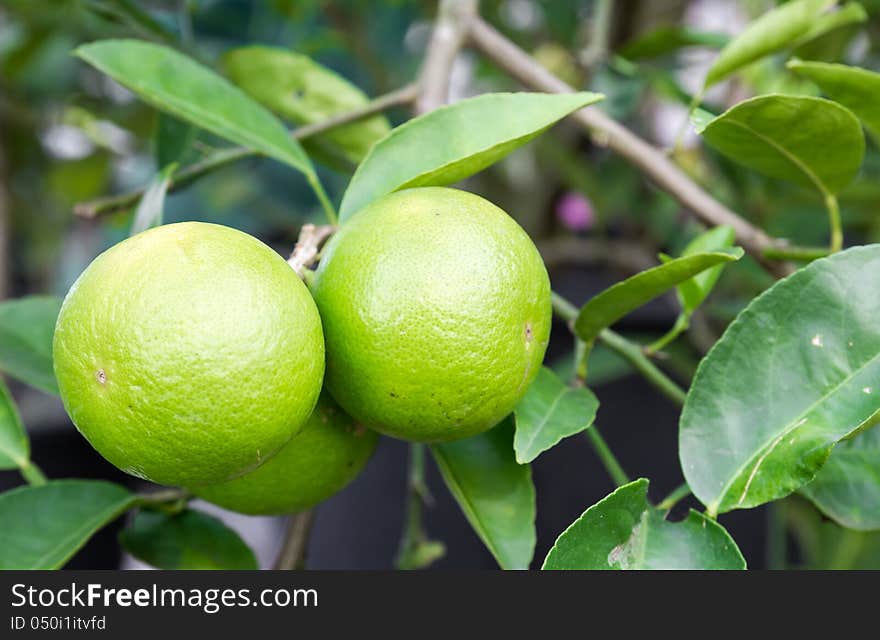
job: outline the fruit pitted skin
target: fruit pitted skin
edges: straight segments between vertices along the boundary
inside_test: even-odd
[[[58,318],[53,345],[55,372],[66,410],[77,428],[107,460],[130,474],[162,484],[193,486],[224,481],[253,469],[277,452],[306,423],[320,392],[324,366],[324,350],[320,319],[306,287],[282,257],[258,240],[242,232],[219,225],[191,222],[156,227],[115,245],[96,258],[69,290]]]
[[[381,198],[354,216],[327,245],[311,288],[324,323],[327,358],[326,385],[339,404],[357,420],[380,432],[412,441],[443,442],[471,436],[491,428],[512,411],[538,371],[548,342],[551,320],[550,282],[540,256],[527,234],[502,210],[479,196],[455,189],[430,187],[403,190]]]
[[[279,452],[257,469],[240,477],[224,483],[193,489],[195,495],[227,509],[251,515],[278,515],[298,512],[322,502],[341,490],[357,476],[369,460],[376,446],[378,434],[355,423],[327,394],[323,394],[302,431],[288,442]]]

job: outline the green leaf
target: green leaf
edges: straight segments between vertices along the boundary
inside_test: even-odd
[[[153,227],[161,225],[163,221],[164,204],[167,191],[172,177],[177,167],[177,163],[172,163],[161,170],[155,177],[141,198],[136,208],[130,232],[130,237]]]
[[[685,476],[693,492],[713,514],[737,508],[748,508],[783,497],[811,481],[825,462],[836,442],[863,427],[880,408],[880,311],[880,244],[855,248],[815,261],[781,281],[747,305],[701,363],[690,388],[680,421],[680,456]]]
[[[0,302],[0,370],[24,382],[48,393],[59,394],[53,369],[52,346],[55,325],[62,302],[60,298],[47,296],[30,296],[22,298]]]
[[[117,518],[134,504],[135,498],[125,487],[103,481],[79,480],[60,480],[37,486],[22,487],[0,494],[0,565],[0,570],[17,569],[57,569],[67,562],[86,542],[94,533]]]
[[[172,163],[181,164],[188,153],[196,134],[197,128],[163,112],[158,113],[155,137],[155,147],[156,163],[159,168],[166,167]]]
[[[16,405],[8,389],[0,378],[0,469],[9,469],[22,468],[27,465],[30,454],[29,442],[18,412]]]
[[[812,501],[820,511],[845,527],[856,530],[880,530],[880,429],[872,428],[836,445],[826,463],[812,482],[799,491]]]
[[[408,187],[449,185],[479,172],[528,142],[562,118],[576,110],[599,101],[603,96],[587,92],[559,95],[523,92],[503,94],[485,94],[443,107],[404,123],[374,145],[353,176],[340,205],[340,221],[344,221],[371,202],[384,195]]]
[[[704,270],[678,286],[679,300],[684,311],[689,314],[696,310],[704,301],[716,284],[724,267],[724,262],[714,267]],[[720,226],[709,230],[695,237],[682,251],[681,257],[722,251],[733,247],[735,239],[735,232],[732,227]]]
[[[536,539],[535,526],[535,495],[530,466],[516,464],[513,445],[515,427],[512,415],[489,431],[480,435],[450,443],[432,445],[431,449],[445,482],[473,528],[503,569],[527,569],[533,556]]]
[[[708,88],[745,66],[754,62],[767,55],[792,46],[811,30],[821,14],[837,3],[835,0],[793,0],[763,15],[751,23],[723,49],[707,73],[704,86]]]
[[[818,86],[824,94],[848,108],[860,119],[875,138],[880,142],[880,74],[861,68],[838,64],[792,60],[786,65],[795,72],[808,78]]]
[[[368,97],[357,87],[331,70],[317,63],[307,56],[284,49],[256,45],[234,49],[223,56],[221,64],[230,79],[255,99],[278,115],[298,125],[307,125],[322,121],[336,115],[363,107],[369,103]],[[359,163],[375,142],[390,133],[390,125],[384,116],[377,115],[340,127],[309,139],[303,143],[309,153],[333,166],[342,166]]]
[[[864,8],[858,2],[849,2],[838,10],[821,15],[814,21],[811,28],[799,39],[793,44],[793,48],[798,48],[837,29],[850,25],[863,23],[868,20],[868,15]]]
[[[172,515],[156,511],[140,511],[131,526],[120,533],[120,542],[127,551],[139,559],[157,568],[171,570],[248,570],[259,569],[253,552],[236,532],[217,519],[201,512],[190,510],[185,510]]]
[[[738,260],[744,253],[738,247],[735,251],[725,252],[702,253],[670,260],[666,263],[642,272],[616,284],[595,296],[582,307],[575,322],[574,328],[578,336],[587,344],[592,343],[602,330],[612,325],[630,312],[704,270],[726,262]]]
[[[283,124],[267,110],[221,76],[190,58],[168,47],[137,40],[105,40],[77,47],[76,55],[134,92],[148,103],[196,126],[285,163],[310,177],[314,177],[314,169],[299,143],[289,135]]]
[[[692,509],[682,522],[670,522],[665,519],[665,513],[651,506],[647,499],[648,479],[639,479],[623,486],[590,508],[561,534],[545,559],[542,569],[553,570],[663,570],[680,569],[741,570],[746,568],[746,563],[736,544],[722,526]]]
[[[684,27],[672,25],[664,25],[633,39],[623,45],[618,52],[623,57],[632,61],[642,60],[654,58],[668,54],[688,46],[703,46],[717,48],[723,48],[731,39],[724,33],[706,32]]]
[[[583,431],[593,423],[598,407],[598,400],[588,388],[573,388],[566,386],[552,370],[543,366],[515,410],[516,431],[514,441],[514,447],[517,463],[524,464],[533,461],[538,455],[559,443],[562,439]]]
[[[709,144],[731,159],[768,176],[816,188],[822,195],[835,194],[853,180],[861,167],[865,146],[860,124],[852,112],[837,103],[820,98],[800,96],[766,95],[739,103],[698,130]]]

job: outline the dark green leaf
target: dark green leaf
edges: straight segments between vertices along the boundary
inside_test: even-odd
[[[155,146],[156,163],[159,168],[165,167],[172,163],[182,164],[189,151],[197,130],[193,125],[182,121],[161,111],[157,117],[157,123],[155,137]]]
[[[788,67],[813,81],[828,96],[851,110],[863,123],[876,139],[880,142],[880,74],[864,69],[845,65],[793,60],[788,63]]]
[[[634,61],[654,58],[671,53],[687,46],[704,46],[716,48],[724,47],[730,39],[726,34],[700,31],[685,27],[671,25],[667,25],[655,29],[628,42],[622,46],[618,53],[625,58]]]
[[[801,493],[807,497],[826,515],[847,528],[858,530],[880,530],[880,428],[874,427],[836,445],[826,463],[812,482],[801,489]]]
[[[649,269],[618,283],[595,296],[582,307],[575,322],[575,330],[578,336],[588,344],[592,343],[602,330],[610,326],[630,312],[704,270],[726,262],[738,260],[743,254],[738,247],[735,251],[706,253],[673,259],[659,266]]]
[[[834,102],[820,98],[800,96],[767,95],[753,98],[740,103],[698,129],[708,143],[733,160],[773,178],[788,180],[817,189],[822,195],[835,194],[854,179],[862,164],[865,144],[860,124],[851,111]]]
[[[29,442],[14,401],[8,389],[0,378],[0,469],[11,469],[24,467],[27,463],[30,455]]]
[[[694,493],[712,513],[756,506],[782,497],[808,483],[822,467],[835,444],[865,425],[880,408],[880,296],[880,244],[854,248],[814,262],[773,286],[744,309],[700,364],[687,397],[680,423],[680,455],[685,477]]]
[[[541,453],[551,448],[563,439],[586,429],[593,423],[598,407],[598,401],[593,393],[587,388],[571,388],[564,384],[552,370],[543,366],[515,410],[516,431],[514,441],[516,460],[519,464],[529,463]]]
[[[232,81],[255,99],[280,116],[298,125],[307,125],[325,120],[335,115],[368,105],[369,99],[361,90],[331,70],[317,63],[307,56],[284,49],[256,45],[235,49],[224,55],[222,59],[223,68]],[[336,128],[324,134],[313,137],[303,143],[311,154],[336,166],[346,163],[356,164],[360,162],[375,142],[389,133],[391,127],[384,116],[376,115],[357,122]]]
[[[130,232],[132,236],[163,223],[163,218],[165,197],[172,177],[177,167],[177,163],[172,163],[161,170],[155,177],[141,198],[136,208]]]
[[[28,297],[0,302],[0,369],[12,376],[43,391],[58,395],[58,389],[53,370],[52,345],[55,325],[62,301],[58,297],[42,296],[30,296]]]
[[[515,427],[512,415],[490,431],[480,435],[451,443],[433,445],[431,449],[446,484],[457,501],[471,525],[503,569],[527,569],[532,558],[536,541],[535,526],[535,495],[530,466],[516,464],[513,445]]]
[[[78,480],[53,481],[41,486],[20,487],[0,495],[0,569],[58,569],[71,558],[96,531],[113,521],[134,504],[135,497],[129,491],[118,485],[102,481]]]
[[[793,0],[763,15],[751,23],[722,50],[707,74],[704,85],[709,87],[745,66],[767,55],[794,45],[811,30],[821,14],[836,4],[836,0]]]
[[[603,569],[642,570],[695,569],[720,570],[740,570],[746,568],[746,563],[733,539],[718,523],[692,510],[683,522],[670,522],[665,519],[665,513],[651,506],[647,498],[648,480],[640,479],[621,487],[590,508],[561,534],[545,559],[543,569],[556,570],[599,570]]]
[[[406,122],[374,145],[355,173],[345,193],[340,209],[340,221],[344,221],[369,203],[386,194],[409,187],[449,185],[472,175],[491,165],[526,143],[573,111],[601,100],[601,95],[584,92],[560,95],[532,93],[485,94],[444,107]]]
[[[188,57],[165,46],[136,40],[104,40],[76,48],[76,54],[90,64],[134,92],[151,105],[206,130],[294,167],[310,177],[314,177],[314,169],[298,142],[290,136],[283,125],[267,110],[222,77]]]
[[[219,520],[201,512],[190,510],[185,510],[173,515],[154,511],[142,511],[137,514],[132,525],[120,534],[120,541],[125,549],[135,557],[157,568],[172,570],[249,570],[258,568],[254,553],[238,535]]]

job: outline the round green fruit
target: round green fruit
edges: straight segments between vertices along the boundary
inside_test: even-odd
[[[355,215],[329,242],[311,288],[323,320],[328,359],[325,383],[336,400],[353,418],[382,433],[408,440],[438,442],[463,438],[488,430],[513,410],[541,366],[551,326],[550,282],[541,258],[530,238],[504,211],[482,198],[460,190],[432,187],[403,190],[379,199]]]
[[[162,484],[194,486],[228,480],[253,469],[277,452],[306,422],[320,394],[324,365],[324,349],[320,318],[307,289],[283,258],[258,240],[242,232],[218,225],[190,222],[157,227],[119,243],[96,258],[69,290],[57,322],[53,346],[55,371],[65,408],[78,429],[107,460],[130,474]]]
[[[378,438],[376,433],[358,425],[324,394],[303,430],[270,459],[254,471],[225,483],[193,489],[194,495],[230,510],[252,515],[277,515],[301,511],[322,502],[348,485],[361,471],[374,451]]]

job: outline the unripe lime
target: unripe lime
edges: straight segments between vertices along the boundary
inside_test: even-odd
[[[349,220],[328,244],[311,287],[323,321],[327,351],[326,385],[342,407],[364,425],[395,437],[418,441],[446,441],[467,437],[491,428],[513,410],[539,369],[547,344],[551,322],[550,284],[542,259],[529,237],[504,211],[482,198],[460,190],[433,187],[404,190],[379,199]]]
[[[121,242],[97,257],[78,279],[66,297],[57,322],[54,343],[55,371],[64,405],[75,425],[99,453],[125,472],[159,483],[192,486],[227,480],[255,468],[279,450],[302,427],[315,405],[322,383],[324,355],[320,318],[307,289],[282,257],[250,235],[223,226],[191,222],[158,227]]]
[[[325,394],[321,398],[303,430],[270,459],[254,471],[224,483],[194,489],[195,495],[230,510],[253,515],[276,515],[301,511],[322,502],[342,489],[360,473],[374,451],[378,438],[376,433],[358,425]]]

